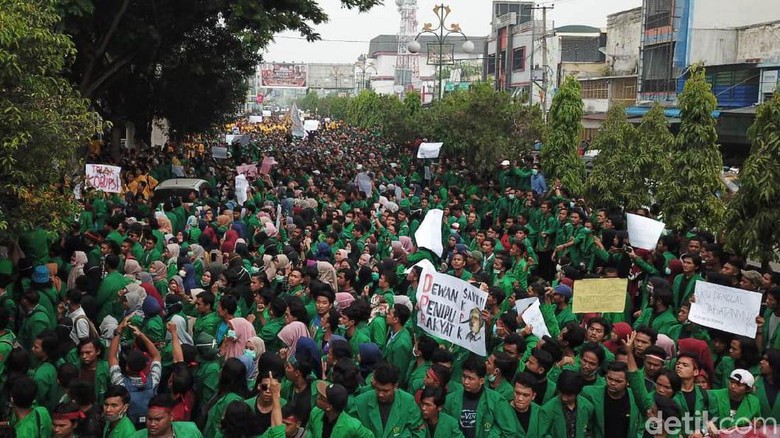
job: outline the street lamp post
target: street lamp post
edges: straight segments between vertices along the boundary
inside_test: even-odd
[[[418,53],[421,48],[420,42],[418,40],[422,34],[432,34],[436,39],[435,45],[428,43],[428,64],[436,65],[439,83],[438,98],[441,99],[443,94],[443,79],[442,77],[443,65],[448,64],[454,64],[454,44],[446,44],[446,40],[450,35],[456,34],[464,38],[464,42],[462,48],[465,53],[472,53],[475,49],[474,45],[462,31],[458,23],[446,24],[446,20],[451,12],[451,8],[447,5],[442,4],[434,7],[433,11],[436,15],[438,19],[438,26],[434,28],[432,23],[425,23],[421,32],[407,46],[409,53]],[[435,62],[431,63],[431,46],[439,48],[436,54]],[[446,60],[444,55],[445,45],[449,52],[449,56]]]
[[[364,89],[366,89],[366,81],[367,73],[370,77],[371,72],[368,70],[373,70],[374,75],[376,73],[376,69],[373,64],[369,62],[365,54],[361,54],[355,64],[355,68],[360,71],[360,82],[357,87],[359,92]]]

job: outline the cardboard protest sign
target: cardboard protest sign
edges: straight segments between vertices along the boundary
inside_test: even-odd
[[[437,143],[421,143],[418,150],[417,158],[428,159],[436,158],[439,156],[441,148],[443,145],[442,141]]]
[[[574,313],[615,313],[624,311],[626,300],[626,293],[628,280],[619,278],[605,278],[603,279],[587,279],[575,281],[572,303]]]
[[[263,119],[263,116],[258,116],[250,115],[248,119],[248,123],[253,124],[262,123]]]
[[[100,191],[114,193],[120,193],[122,189],[121,176],[121,167],[98,164],[86,164],[85,173],[85,178],[86,186]]]
[[[443,214],[443,210],[439,209],[431,209],[426,215],[415,234],[415,240],[418,247],[427,248],[436,254],[441,257],[443,250],[442,238],[441,231]]]
[[[752,338],[756,335],[757,325],[755,320],[760,312],[762,294],[697,280],[694,291],[695,299],[691,306],[688,318],[692,322],[711,328]]]
[[[538,297],[531,297],[529,298],[524,298],[516,301],[515,305],[515,309],[518,315],[520,315],[529,307],[536,301],[538,301]]]
[[[627,227],[631,246],[648,250],[654,250],[659,239],[665,227],[665,223],[634,214],[629,213],[627,216]]]
[[[304,121],[304,130],[307,131],[316,131],[318,130],[320,126],[320,121],[318,120],[314,120],[310,119]]]
[[[540,338],[544,336],[550,336],[550,334],[545,323],[543,316],[540,309],[540,303],[537,298],[533,298],[533,301],[529,307],[522,312],[522,318],[526,325],[530,325],[532,329],[532,333],[536,336]]]
[[[237,166],[236,169],[237,173],[245,175],[248,177],[254,178],[257,177],[258,171],[258,167],[254,164],[243,164],[245,165]]]
[[[432,270],[423,268],[416,295],[419,307],[417,323],[419,328],[436,337],[467,349],[481,356],[487,356],[486,347],[485,322],[481,314],[487,300],[487,293],[458,278]]]
[[[216,159],[227,159],[228,157],[228,152],[226,147],[222,147],[214,146],[212,148],[212,157]]]
[[[262,162],[259,171],[259,173],[264,174],[269,174],[272,168],[272,166],[278,164],[275,159],[274,157],[265,157]]]

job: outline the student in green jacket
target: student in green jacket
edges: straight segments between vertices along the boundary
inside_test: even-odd
[[[316,382],[318,394],[316,405],[311,414],[307,428],[310,438],[322,438],[327,424],[331,431],[329,436],[343,438],[375,438],[374,432],[361,424],[361,422],[344,412],[348,404],[349,394],[344,386],[323,381]]]
[[[486,362],[486,369],[487,373],[486,378],[488,388],[497,392],[508,402],[512,401],[514,397],[514,389],[511,381],[517,370],[518,361],[503,351],[494,351],[488,358]]]
[[[577,322],[577,318],[572,311],[570,301],[573,295],[572,289],[568,286],[564,284],[559,284],[554,288],[546,290],[542,306],[553,306],[556,320],[558,324],[559,330],[566,326],[571,321]]]
[[[203,430],[206,437],[215,437],[225,410],[229,403],[236,400],[243,401],[244,396],[247,391],[246,368],[237,358],[231,358],[226,360],[222,368],[219,381],[218,392],[210,400],[202,402],[208,403],[207,418],[200,421],[206,420]]]
[[[400,376],[406,376],[408,372],[413,349],[411,333],[404,327],[411,315],[410,309],[402,304],[395,304],[390,310],[387,315],[387,323],[391,333],[383,349],[384,359],[396,366],[399,370]]]
[[[358,396],[356,400],[357,412],[357,417],[363,425],[373,432],[375,436],[384,437],[425,437],[421,415],[413,396],[402,390],[398,389],[399,375],[398,368],[387,362],[381,362],[374,368],[372,383],[373,389]],[[386,416],[381,413],[380,405],[390,406]]]
[[[780,349],[780,324],[776,322],[780,319],[780,287],[776,286],[768,289],[766,297],[766,309],[759,323],[761,327],[761,343],[762,351],[773,349]],[[770,328],[774,329],[770,334]]]
[[[513,398],[510,402],[510,405],[514,411],[520,438],[542,438],[542,433],[545,427],[542,423],[540,417],[542,407],[533,402],[536,396],[535,388],[536,382],[535,376],[527,372],[521,372],[516,375],[513,382]]]
[[[103,433],[103,438],[130,438],[135,434],[136,430],[130,419],[126,415],[129,408],[131,397],[128,391],[124,386],[118,385],[108,387],[103,404],[103,416],[105,423]]]
[[[447,397],[444,412],[458,420],[462,431],[471,430],[475,438],[484,438],[498,435],[509,437],[517,436],[518,432],[512,410],[507,402],[496,392],[485,387],[486,366],[484,360],[472,354],[464,363],[462,367],[462,380],[463,388],[452,392]]]
[[[761,405],[761,409],[762,417],[769,418],[780,419],[780,400],[778,388],[780,388],[780,350],[772,349],[765,353],[760,363],[761,376],[756,380],[754,393],[758,398]]]
[[[428,438],[463,438],[464,436],[460,429],[458,421],[446,413],[442,412],[446,399],[445,391],[441,388],[437,387],[426,387],[422,392],[420,398],[420,408],[424,422],[425,436]]]
[[[695,282],[703,279],[699,273],[702,263],[702,261],[698,254],[689,254],[682,255],[681,259],[683,272],[675,277],[672,284],[674,311],[677,312],[685,301],[689,301],[695,289]]]
[[[711,420],[709,427],[710,433],[717,436],[719,430],[747,425],[761,416],[761,406],[758,397],[752,393],[755,380],[750,371],[738,368],[733,370],[729,375],[729,381],[728,388],[718,389],[709,391],[709,410],[710,418],[719,420],[714,424]]]
[[[171,436],[193,438],[202,438],[203,436],[195,423],[187,421],[173,421],[172,408],[176,405],[169,394],[157,394],[149,401],[146,419],[146,429],[137,431],[132,438],[161,437],[167,437]],[[205,435],[212,437],[216,435]]]
[[[643,430],[645,415],[639,409],[634,399],[632,392],[628,390],[628,366],[622,362],[612,362],[608,367],[606,374],[606,386],[588,386],[583,389],[582,396],[590,402],[593,406],[594,413],[592,433],[592,438],[631,437],[639,436]]]
[[[666,289],[653,289],[650,294],[649,303],[649,307],[643,311],[639,317],[634,323],[633,327],[636,328],[645,325],[650,327],[660,334],[669,336],[678,324],[676,313],[672,310],[673,300],[673,296],[671,291]]]
[[[36,391],[36,384],[32,379],[26,376],[21,376],[11,386],[10,393],[10,397],[12,401],[12,409],[10,418],[8,424],[15,432],[15,436],[20,437],[27,437],[48,438],[52,438],[52,421],[48,410],[44,407],[35,405]]]
[[[18,339],[19,344],[27,350],[30,350],[36,337],[43,331],[54,328],[51,324],[50,319],[46,314],[45,310],[39,303],[39,296],[35,291],[29,290],[22,295],[20,305],[25,315],[20,327]]]
[[[543,437],[570,437],[572,431],[567,426],[565,410],[573,413],[576,419],[573,432],[576,438],[584,438],[590,434],[593,429],[594,413],[593,405],[582,395],[583,381],[580,375],[570,370],[564,370],[559,377],[557,386],[559,394],[544,404],[540,418],[544,428]]]

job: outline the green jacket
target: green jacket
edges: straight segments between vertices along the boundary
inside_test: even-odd
[[[721,428],[727,428],[744,424],[753,420],[761,416],[761,407],[760,402],[757,396],[749,393],[745,395],[733,417],[730,414],[730,407],[729,392],[728,388],[707,391],[709,395],[709,410],[710,418],[713,419],[717,417]]]
[[[771,316],[772,318],[773,310],[768,308],[764,313],[763,318],[764,316],[765,323],[762,328],[763,337],[765,346],[763,350],[776,349],[780,349],[780,324],[776,325],[774,332],[770,334],[769,331],[769,323]]]
[[[431,363],[427,361],[418,366],[415,363],[413,358],[409,363],[408,368],[408,374],[405,380],[406,384],[405,386],[407,391],[412,394],[415,394],[417,390],[422,389],[424,383],[424,379],[427,372],[431,365]]]
[[[780,394],[773,400],[768,400],[765,388],[767,384],[763,376],[756,380],[755,386],[753,394],[758,398],[761,408],[761,417],[768,418],[780,419]]]
[[[57,380],[57,370],[54,365],[48,362],[42,362],[33,370],[33,378],[37,387],[37,393],[36,400],[39,406],[45,407],[51,411],[57,404],[62,395]]]
[[[681,290],[682,285],[682,281],[685,275],[681,273],[674,277],[672,286],[674,309],[675,312],[679,311],[680,306],[686,301],[689,300],[695,289],[695,283],[699,280],[703,280],[702,276],[696,273],[691,277],[686,286],[685,290]]]
[[[237,394],[231,392],[221,396],[210,408],[208,411],[207,421],[203,431],[206,437],[214,437],[221,426],[219,426],[226,408],[232,401],[244,401],[244,399]],[[193,436],[201,436],[199,432],[198,435]],[[184,437],[189,435],[180,435]]]
[[[348,438],[375,438],[375,435],[358,420],[343,412],[339,416],[332,430],[331,437]],[[307,428],[310,438],[323,438],[323,425],[325,413],[319,407],[315,407],[312,411]]]
[[[136,430],[130,419],[125,416],[120,419],[113,428],[109,423],[106,423],[103,429],[103,438],[129,438],[135,436]]]
[[[180,422],[176,421],[171,423],[175,437],[200,438],[204,438],[194,422]],[[148,437],[148,431],[145,429],[135,432],[132,438],[144,438]],[[215,435],[206,435],[212,437]]]
[[[377,438],[400,437],[425,437],[425,432],[421,427],[423,423],[420,411],[412,395],[402,390],[396,390],[386,424],[382,425],[376,391],[372,390],[358,396],[356,400],[357,412],[357,418],[373,432]]]
[[[410,363],[409,358],[412,357],[413,344],[410,332],[406,328],[402,328],[399,333],[392,335],[383,348],[383,353],[385,360],[393,364],[398,367],[400,376],[407,376]]]
[[[115,271],[108,274],[102,281],[96,295],[96,305],[98,310],[97,321],[101,321],[109,314],[121,322],[123,310],[117,293],[132,281]]]
[[[496,388],[490,388],[501,395],[507,402],[511,402],[514,398],[514,388],[510,381],[507,380],[507,378],[502,378],[502,380]]]
[[[432,433],[427,422],[424,424],[425,436],[427,438],[464,438],[464,436],[460,429],[458,420],[443,412],[440,412],[438,422],[436,425],[434,433]]]
[[[216,338],[217,330],[222,321],[215,310],[205,315],[198,316],[195,321],[193,328],[193,337],[197,337],[197,335],[203,332],[207,333]]]
[[[563,406],[560,397],[557,396],[544,404],[540,417],[545,428],[544,437],[557,438],[567,436],[566,429],[566,423],[563,411]],[[582,395],[577,396],[576,417],[576,438],[583,438],[590,435],[594,418],[594,410],[593,405]]]
[[[487,388],[483,388],[483,392],[479,399],[477,406],[475,438],[502,437],[513,437],[518,436],[517,421],[510,405],[496,392]],[[456,419],[460,419],[464,394],[463,389],[458,389],[447,396],[443,411]]]
[[[581,395],[590,401],[593,406],[594,415],[592,433],[592,438],[612,438],[605,435],[605,421],[604,402],[606,395],[606,386],[588,386],[583,389]],[[627,437],[634,437],[641,436],[645,422],[643,413],[639,409],[635,401],[633,393],[630,391],[625,392],[629,398],[630,417],[629,424],[629,428]]]
[[[38,335],[45,330],[55,328],[51,324],[50,319],[46,314],[45,309],[38,304],[30,313],[25,316],[23,321],[22,321],[18,337],[19,344],[27,350],[31,350],[33,342]]]
[[[540,418],[542,411],[542,407],[537,404],[532,402],[529,408],[531,412],[528,428],[530,429],[525,430],[517,419],[516,414],[515,417],[516,426],[519,433],[518,437],[523,438],[542,438],[545,427]]]
[[[649,326],[661,334],[669,336],[678,323],[676,316],[672,308],[669,308],[660,314],[654,316],[652,307],[643,311],[638,319],[634,322],[633,327],[637,328],[643,325]]]

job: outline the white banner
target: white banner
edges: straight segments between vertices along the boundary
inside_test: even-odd
[[[688,318],[692,322],[708,327],[752,338],[756,335],[757,327],[756,318],[760,312],[762,294],[697,280],[694,291],[695,301],[691,306]]]
[[[415,234],[415,240],[418,247],[426,248],[434,252],[437,256],[441,257],[443,251],[442,236],[441,231],[443,215],[443,210],[439,209],[431,209],[426,215]]]
[[[100,191],[114,193],[120,193],[122,189],[121,176],[121,167],[98,164],[86,164],[85,175],[86,186]]]
[[[237,142],[242,145],[247,145],[250,141],[250,136],[248,135],[237,135],[227,134],[226,137],[226,142],[228,145],[232,145],[233,143]]]
[[[263,121],[263,116],[256,116],[250,115],[248,119],[248,123],[251,124],[255,124],[262,123]]]
[[[458,278],[423,267],[423,271],[419,283],[416,295],[419,308],[417,316],[417,326],[426,332],[440,339],[451,342],[469,350],[481,356],[487,356],[485,341],[485,322],[481,314],[485,306],[487,298],[487,293]]]
[[[304,121],[304,130],[307,131],[316,131],[319,129],[320,125],[320,121],[318,120],[309,119]]]
[[[631,246],[638,248],[649,250],[654,250],[659,239],[665,227],[665,223],[634,214],[629,213],[627,216],[627,227]]]
[[[247,192],[248,187],[249,189],[249,183],[245,175],[240,174],[235,177],[235,191],[236,199],[239,205],[243,206],[246,201],[248,197]]]
[[[417,158],[428,159],[436,158],[440,155],[440,150],[443,145],[442,141],[437,143],[421,143],[418,150]]]
[[[540,303],[537,297],[527,298],[516,302],[516,309],[518,314],[522,316],[524,323],[532,328],[532,333],[540,339],[544,336],[551,336],[544,321],[544,319],[540,309]],[[527,304],[530,299],[530,305]]]

